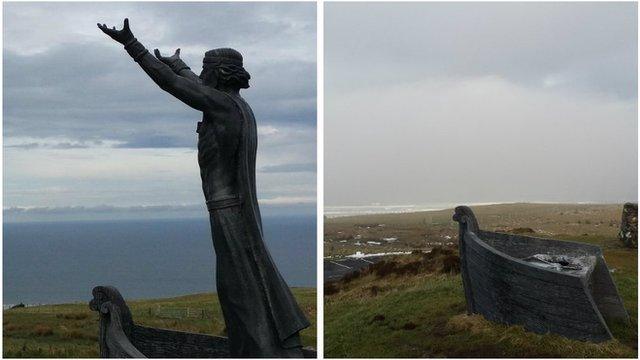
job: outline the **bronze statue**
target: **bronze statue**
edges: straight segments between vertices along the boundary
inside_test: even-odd
[[[116,41],[124,45],[125,50],[160,87],[191,107],[203,112],[203,120],[198,123],[198,158],[204,195],[209,213],[213,242],[217,258],[217,290],[228,332],[231,356],[236,357],[303,357],[299,332],[310,325],[276,267],[263,241],[262,223],[256,193],[255,170],[257,143],[256,122],[251,108],[239,94],[240,89],[248,88],[250,75],[243,67],[243,57],[238,51],[228,48],[213,49],[205,53],[202,72],[198,77],[179,57],[179,48],[171,57],[163,57],[156,48],[154,56],[135,38],[130,29],[127,18],[121,31],[98,24],[102,31]]]
[[[637,248],[638,246],[637,239],[638,241],[638,203],[632,203],[628,202],[624,204],[622,214],[622,219],[619,233],[618,234],[619,239],[623,242],[624,246],[630,248]]]

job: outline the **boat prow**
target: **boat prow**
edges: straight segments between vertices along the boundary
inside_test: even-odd
[[[100,325],[99,342],[101,358],[230,358],[228,339],[229,338],[147,327],[134,324],[131,312],[120,293],[115,287],[107,286],[98,286],[93,289],[93,299],[90,303],[90,308],[100,313]],[[303,348],[304,358],[317,358],[317,353],[313,348]]]

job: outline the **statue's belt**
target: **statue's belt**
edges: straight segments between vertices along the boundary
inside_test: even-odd
[[[206,201],[207,209],[210,211],[240,205],[242,201],[239,195],[231,195],[217,199],[214,199]]]

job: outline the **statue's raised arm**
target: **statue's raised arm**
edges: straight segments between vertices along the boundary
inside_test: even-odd
[[[128,18],[126,18],[122,29],[118,30],[114,27],[110,28],[105,24],[97,24],[102,31],[116,41],[123,45],[127,52],[160,87],[191,107],[198,110],[203,111],[207,108],[214,107],[219,103],[224,103],[229,101],[221,94],[220,94],[213,88],[205,86],[200,81],[194,81],[193,76],[198,77],[190,71],[187,77],[181,75],[164,62],[151,55],[144,45],[139,42],[134,36],[130,28]],[[173,59],[177,66],[182,66]],[[183,65],[184,63],[177,56],[177,58]],[[184,67],[188,68],[185,63]]]
[[[165,57],[161,55],[159,50],[155,48],[154,52],[155,56],[161,61],[167,65],[177,74],[193,81],[201,83],[202,81],[197,74],[194,73],[191,69],[180,57],[180,50],[179,48],[175,50],[173,56]]]

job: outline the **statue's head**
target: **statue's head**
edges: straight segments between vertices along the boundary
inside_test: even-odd
[[[230,48],[220,48],[212,50],[206,52],[203,61],[203,69],[200,77],[204,83],[206,85],[218,88],[229,88],[234,89],[249,88],[249,83],[250,75],[243,67],[243,56],[237,51]]]

